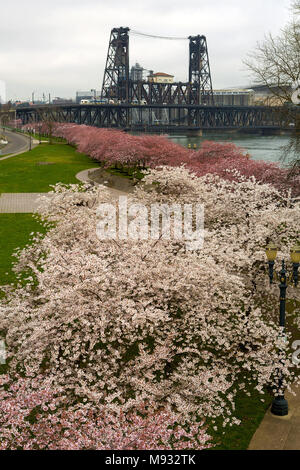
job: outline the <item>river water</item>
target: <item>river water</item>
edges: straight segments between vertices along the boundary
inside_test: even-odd
[[[262,160],[270,162],[276,162],[283,166],[293,159],[293,155],[288,155],[283,161],[284,153],[284,147],[288,145],[291,139],[290,135],[269,136],[245,134],[233,133],[208,133],[199,138],[195,136],[191,137],[184,135],[169,135],[168,138],[174,142],[186,147],[190,144],[193,148],[194,144],[199,147],[204,140],[209,140],[221,142],[232,142],[246,151],[245,153],[249,153],[254,160]]]

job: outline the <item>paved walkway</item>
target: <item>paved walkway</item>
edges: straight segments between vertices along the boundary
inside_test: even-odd
[[[31,213],[36,211],[38,204],[37,199],[42,195],[48,195],[48,193],[4,193],[0,195],[0,213]]]
[[[300,388],[294,390],[298,395],[285,394],[288,401],[289,407],[289,412],[288,416],[282,417],[278,417],[274,415],[268,410],[259,427],[253,436],[249,446],[249,450],[300,450]]]

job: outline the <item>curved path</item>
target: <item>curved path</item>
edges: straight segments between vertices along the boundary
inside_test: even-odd
[[[101,184],[96,182],[92,179],[90,177],[92,172],[98,170],[99,170],[99,165],[98,167],[85,170],[82,171],[76,174],[76,178],[80,181],[85,183],[89,183],[93,185],[102,186],[106,187],[106,189],[109,189],[112,197],[114,198],[118,198],[120,196],[125,195],[128,193],[127,192],[114,188],[109,187],[104,184]]]
[[[4,134],[8,139],[9,143],[3,148],[1,150],[0,160],[3,160],[11,157],[20,153],[26,152],[29,148],[29,137],[22,134],[16,133],[11,131],[5,130]]]

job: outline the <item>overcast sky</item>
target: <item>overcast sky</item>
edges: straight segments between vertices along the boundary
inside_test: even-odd
[[[186,37],[190,35],[204,34],[207,38],[213,84],[214,88],[248,85],[251,81],[242,62],[245,56],[266,33],[271,32],[276,35],[288,20],[290,15],[290,0],[120,0],[9,0],[0,0],[0,80],[6,81],[7,99],[29,99],[34,91],[36,99],[46,95],[74,98],[77,90],[100,89],[102,82],[110,32],[113,27],[126,26],[141,32],[166,36]],[[186,81],[188,77],[188,41],[172,41],[156,39],[151,39],[131,35],[130,40],[130,66],[137,62],[147,69],[174,74],[176,81]]]

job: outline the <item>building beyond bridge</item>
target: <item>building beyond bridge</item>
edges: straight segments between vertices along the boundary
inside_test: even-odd
[[[148,82],[153,83],[163,83],[165,84],[174,82],[174,76],[166,73],[161,72],[153,73],[153,72],[149,74],[148,78]]]
[[[255,95],[253,89],[223,89],[219,90],[213,90],[214,97],[214,101],[215,105],[220,106],[250,106],[254,105],[254,99]]]

